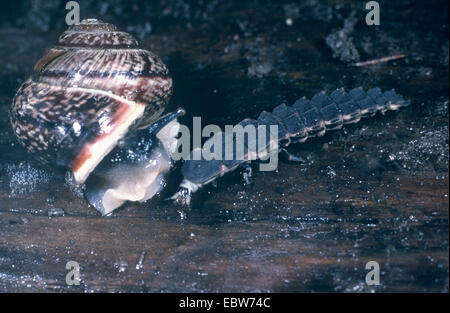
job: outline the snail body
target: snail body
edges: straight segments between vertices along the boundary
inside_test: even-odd
[[[164,151],[166,162],[170,162],[170,148],[168,144],[156,144],[159,140],[173,142],[173,138],[161,138],[162,134],[176,136],[177,125],[176,118],[184,112],[180,110],[159,120],[158,127],[151,127],[161,116],[170,98],[172,91],[172,81],[167,68],[160,58],[151,52],[140,48],[136,39],[128,33],[119,31],[112,25],[96,19],[87,19],[76,25],[71,27],[60,36],[57,44],[52,48],[36,63],[32,76],[25,81],[19,89],[14,99],[10,114],[11,124],[20,144],[41,161],[49,164],[68,167],[71,171],[76,183],[83,184],[103,160],[116,149],[118,144],[135,133],[141,133],[143,141],[152,142]],[[155,152],[150,148],[145,151],[147,155],[141,158],[149,160],[150,156],[155,156]],[[109,213],[111,209],[95,207],[105,214]],[[123,196],[124,200],[139,198],[132,196]]]

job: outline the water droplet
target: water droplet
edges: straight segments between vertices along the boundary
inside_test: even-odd
[[[65,215],[65,211],[61,208],[52,208],[48,210],[48,217],[60,217]]]

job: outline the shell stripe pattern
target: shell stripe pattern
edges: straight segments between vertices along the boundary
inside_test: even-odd
[[[113,94],[102,91],[73,87],[62,87],[28,82],[23,85],[16,100],[19,109],[11,111],[12,120],[21,122],[13,124],[13,128],[21,143],[27,143],[26,148],[31,152],[38,152],[44,162],[56,158],[56,165],[70,165],[77,181],[83,182],[89,173],[89,169],[83,169],[84,166],[95,166],[99,162],[83,164],[89,160],[93,161],[93,154],[98,161],[113,148],[113,144],[106,146],[107,141],[122,137],[130,125],[144,113],[145,105],[126,100]],[[81,148],[70,151],[74,147]]]
[[[303,142],[312,137],[321,136],[327,131],[341,128],[344,124],[357,123],[362,117],[373,116],[378,111],[396,110],[410,104],[402,96],[397,94],[394,90],[382,92],[378,87],[365,91],[361,88],[355,88],[347,93],[342,89],[338,89],[329,94],[321,93],[314,95],[310,101],[304,97],[296,101],[292,106],[280,105],[274,108],[271,113],[264,111],[260,114],[257,120],[251,119],[245,119],[235,126],[234,130],[238,126],[254,125],[256,129],[260,125],[266,125],[266,131],[269,132],[269,125],[278,125],[278,132],[277,137],[281,146],[287,146],[291,143]],[[222,160],[205,160],[202,155],[202,160],[193,160],[194,150],[182,166],[182,173],[185,179],[197,185],[203,185],[232,170],[242,163],[264,157],[274,149],[268,133],[266,133],[266,139],[261,146],[257,137],[250,137],[254,142],[250,141],[248,136],[239,139],[233,130],[233,134],[217,133],[214,136],[222,136]],[[238,157],[234,149],[232,158],[225,156],[225,145],[227,141],[232,143],[234,148],[239,144],[244,147],[243,154]],[[214,140],[213,136],[205,142],[204,147],[210,140]]]
[[[80,184],[85,179],[106,153],[111,150],[118,140],[127,133],[129,127],[134,126],[136,121],[142,119],[152,122],[163,112],[172,92],[172,81],[167,68],[157,56],[147,50],[139,49],[136,39],[124,32],[117,31],[113,25],[92,19],[83,21],[80,25],[73,26],[61,35],[56,46],[49,50],[36,64],[33,75],[23,84],[17,93],[10,112],[11,122],[20,143],[44,162],[56,165],[69,166],[74,170],[79,169],[84,161],[88,161],[82,174],[74,176]],[[105,150],[91,156],[93,147]]]
[[[75,25],[65,32],[59,37],[58,44],[67,47],[90,47],[99,48],[97,47],[106,48],[131,48],[138,47],[138,43],[136,39],[128,33],[119,31],[117,29],[114,25],[107,23],[103,23],[102,21],[95,19],[87,19],[82,21],[79,25]]]

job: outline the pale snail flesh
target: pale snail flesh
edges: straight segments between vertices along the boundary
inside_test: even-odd
[[[60,36],[57,45],[52,48],[35,64],[33,75],[22,84],[14,99],[10,114],[13,129],[21,145],[43,162],[69,168],[76,183],[86,184],[85,195],[89,202],[104,215],[109,214],[126,201],[144,201],[154,196],[163,186],[163,175],[171,166],[171,155],[176,147],[176,137],[180,126],[176,118],[185,113],[183,109],[161,116],[170,98],[172,91],[172,81],[167,68],[160,58],[149,51],[140,48],[136,39],[128,33],[119,31],[112,25],[96,19],[85,19],[80,24],[71,27]]]

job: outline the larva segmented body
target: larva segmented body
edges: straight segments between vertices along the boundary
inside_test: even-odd
[[[384,112],[388,110],[395,110],[410,104],[404,98],[393,90],[382,92],[379,87],[364,91],[361,87],[345,92],[342,88],[334,91],[330,94],[318,93],[309,100],[304,97],[297,100],[292,106],[280,105],[274,108],[271,113],[264,111],[260,114],[257,120],[251,119],[245,119],[237,125],[244,127],[251,124],[256,128],[260,125],[265,125],[268,132],[270,125],[277,125],[278,133],[273,136],[280,143],[274,146],[267,135],[262,145],[256,137],[252,139],[244,138],[244,142],[238,142],[243,140],[232,134],[219,133],[214,136],[222,136],[222,142],[233,141],[234,148],[239,144],[243,144],[244,154],[239,157],[234,153],[231,159],[225,157],[225,149],[222,149],[222,158],[215,160],[195,159],[191,156],[182,166],[182,172],[184,179],[181,185],[188,192],[195,192],[198,188],[235,169],[241,164],[279,151],[273,151],[280,145],[285,147],[292,143],[303,142],[312,137],[324,135],[326,131],[339,129],[344,125],[358,122],[361,118],[375,115],[377,111]],[[254,149],[248,147],[256,147],[257,153],[252,153]],[[177,194],[187,194],[185,190]],[[215,140],[212,136],[209,140]]]

